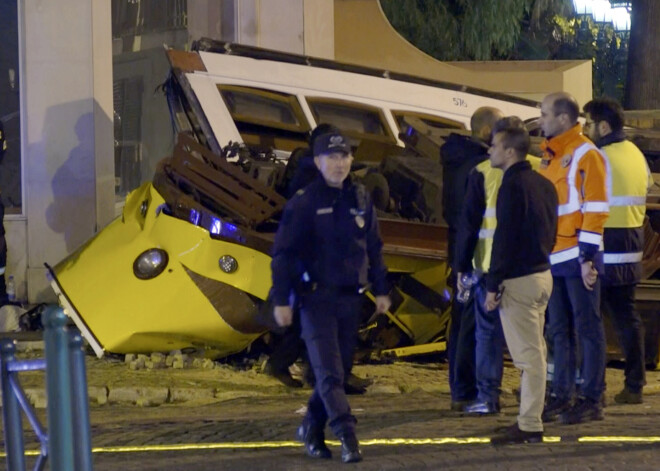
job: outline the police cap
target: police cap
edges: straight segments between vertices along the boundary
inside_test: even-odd
[[[350,146],[346,138],[339,132],[333,132],[329,133],[323,134],[315,139],[313,151],[315,156],[337,152],[341,152],[346,154],[350,154]]]

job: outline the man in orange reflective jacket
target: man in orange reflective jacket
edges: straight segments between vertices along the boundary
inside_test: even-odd
[[[547,96],[542,102],[540,123],[546,138],[542,145],[544,156],[539,172],[554,184],[558,197],[558,221],[556,243],[550,258],[553,281],[553,290],[548,307],[548,336],[554,347],[554,374],[551,397],[544,410],[543,421],[552,421],[559,415],[562,423],[569,424],[602,419],[603,413],[600,400],[604,390],[605,353],[606,345],[600,309],[600,277],[603,273],[603,228],[609,214],[609,165],[606,158],[582,132],[582,126],[578,122],[579,108],[575,98],[566,93],[554,93]],[[579,370],[583,383],[575,394],[576,360],[578,350],[581,356]]]

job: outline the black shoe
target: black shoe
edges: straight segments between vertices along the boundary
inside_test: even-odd
[[[536,432],[524,431],[520,429],[517,423],[516,423],[491,438],[491,445],[498,446],[512,444],[539,443],[543,441],[543,432],[539,431]]]
[[[579,398],[574,406],[560,415],[560,422],[563,424],[577,424],[593,420],[603,420],[604,418],[603,411],[599,401],[595,402],[587,398]]]
[[[324,431],[313,428],[304,423],[296,430],[296,439],[304,444],[305,452],[309,457],[317,459],[331,459],[332,453],[325,443]]]
[[[263,373],[273,377],[278,380],[286,386],[292,388],[302,388],[303,382],[292,377],[288,369],[277,369],[273,367],[271,363],[267,361],[264,365],[262,369]]]
[[[481,401],[474,401],[464,407],[464,413],[471,415],[494,415],[500,413],[500,409],[499,404],[494,404],[489,402]]]
[[[463,412],[466,406],[474,402],[475,401],[467,400],[451,400],[450,410],[458,412]]]
[[[632,391],[625,386],[624,389],[620,392],[614,396],[614,401],[619,404],[641,404],[643,401],[643,396],[641,391],[636,393]]]
[[[341,445],[341,459],[343,463],[350,463],[362,461],[362,456],[357,439],[354,433],[348,433],[340,437]]]
[[[351,373],[345,380],[344,385],[344,389],[346,394],[351,395],[361,395],[367,393],[367,387],[373,383],[373,380],[360,378],[356,376]]]
[[[544,408],[542,415],[542,420],[544,423],[551,422],[555,421],[560,414],[570,409],[571,405],[569,400],[557,398],[558,397],[551,397],[548,402]]]

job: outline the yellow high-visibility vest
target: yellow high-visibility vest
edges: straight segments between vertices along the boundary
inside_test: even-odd
[[[479,234],[479,237],[473,258],[473,264],[476,270],[483,272],[488,272],[490,265],[492,251],[493,237],[497,225],[496,212],[497,195],[502,182],[503,172],[499,169],[491,167],[489,159],[475,166],[476,171],[481,172],[484,177],[484,190],[486,197],[486,205]],[[527,158],[535,171],[539,168],[541,159],[534,156],[528,155]]]
[[[609,217],[605,224],[605,228],[635,228],[643,225],[646,208],[646,197],[648,190],[653,184],[653,180],[645,158],[641,151],[630,141],[625,140],[602,147],[610,163],[611,173],[610,199],[609,203],[610,209]]]

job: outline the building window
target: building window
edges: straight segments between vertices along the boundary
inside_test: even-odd
[[[142,129],[141,125],[142,109],[143,79],[140,75],[130,78],[115,80],[113,86],[114,126],[115,184],[115,194],[120,197],[125,197],[128,192],[140,185],[142,178],[141,173],[142,151]]]
[[[128,193],[143,183],[152,180],[158,161],[171,154],[174,140],[172,125],[165,96],[160,91],[160,85],[166,80],[170,67],[163,48],[163,44],[183,51],[188,43],[187,0],[112,0],[113,79],[115,174],[115,192],[117,201],[121,204]]]

